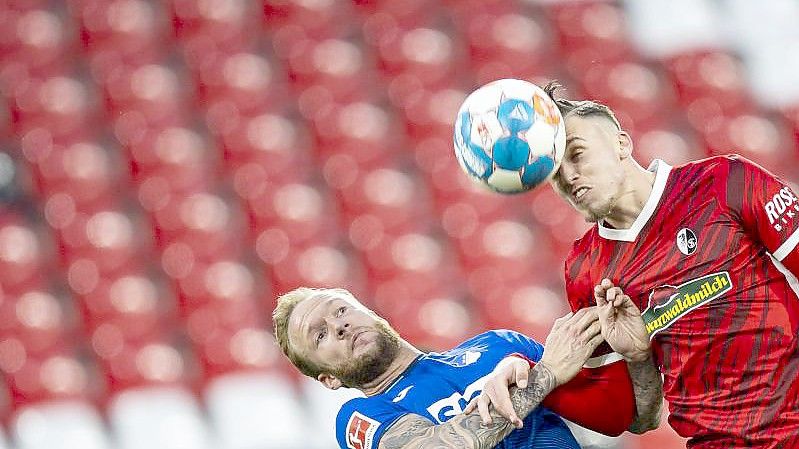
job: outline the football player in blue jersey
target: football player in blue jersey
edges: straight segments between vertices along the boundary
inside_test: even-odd
[[[611,385],[578,374],[602,340],[596,310],[584,309],[557,320],[544,346],[524,335],[509,330],[496,330],[482,333],[447,351],[423,353],[402,338],[386,321],[364,306],[348,291],[341,289],[316,289],[303,287],[282,295],[273,314],[276,338],[283,352],[302,373],[318,380],[330,389],[346,387],[359,389],[367,397],[351,399],[338,413],[336,435],[341,449],[434,448],[579,448],[578,444],[558,414],[587,427],[610,434],[620,434],[632,421],[635,404],[631,384]],[[524,358],[531,368],[512,390],[511,401],[519,419],[513,423],[491,409],[491,419],[482,419],[478,413],[463,413],[468,403],[478,397],[487,378],[507,360]]]

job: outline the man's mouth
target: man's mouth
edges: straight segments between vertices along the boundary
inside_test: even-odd
[[[580,186],[573,190],[572,195],[575,200],[579,201],[590,189],[589,187],[584,186]]]

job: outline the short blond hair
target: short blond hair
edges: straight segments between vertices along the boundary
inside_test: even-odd
[[[564,119],[568,115],[575,115],[583,117],[592,116],[599,116],[604,118],[611,122],[618,130],[622,130],[622,127],[614,112],[607,106],[599,102],[592,100],[580,100],[576,101],[558,97],[557,92],[562,89],[562,85],[555,80],[551,80],[543,89],[548,96],[555,102]]]
[[[276,306],[272,315],[275,338],[283,353],[302,374],[316,379],[323,372],[321,367],[302,357],[293,349],[288,336],[288,324],[290,316],[299,303],[309,298],[317,296],[339,296],[352,301],[356,304],[360,304],[354,296],[349,291],[342,289],[299,287],[278,297]]]

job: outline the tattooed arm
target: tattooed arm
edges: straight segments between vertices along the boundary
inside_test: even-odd
[[[602,339],[597,314],[595,308],[586,308],[556,320],[546,340],[545,348],[540,361],[530,370],[526,388],[511,387],[510,402],[517,417],[524,419],[555,388],[570,380],[575,376]],[[489,401],[485,391],[473,402],[480,412],[459,415],[442,424],[436,425],[418,415],[405,416],[388,429],[381,439],[378,449],[443,449],[447,448],[480,449],[493,448],[517,427],[493,407],[488,407]]]
[[[482,424],[480,415],[476,413],[459,415],[442,424],[436,425],[420,415],[406,415],[389,428],[381,439],[378,449],[447,449],[455,447],[467,449],[488,449],[496,446],[516,428],[511,423],[493,410],[491,410],[492,420],[490,424]],[[527,416],[557,384],[555,374],[543,364],[539,363],[530,372],[528,386],[523,389],[515,388],[511,395],[512,404],[518,416]]]
[[[661,376],[650,355],[645,361],[627,361],[628,368],[633,385],[636,401],[637,416],[628,429],[631,433],[641,434],[659,427],[663,397],[663,385]]]

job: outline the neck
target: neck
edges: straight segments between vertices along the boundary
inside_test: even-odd
[[[400,350],[397,356],[385,372],[372,381],[362,386],[358,387],[366,396],[372,396],[380,393],[386,390],[391,384],[395,382],[404,371],[414,362],[421,352],[406,341],[402,340]]]
[[[652,192],[656,174],[645,169],[636,163],[634,163],[628,166],[625,181],[622,187],[622,193],[618,199],[610,214],[605,218],[605,222],[617,229],[627,229],[631,228],[633,224],[642,211]]]

